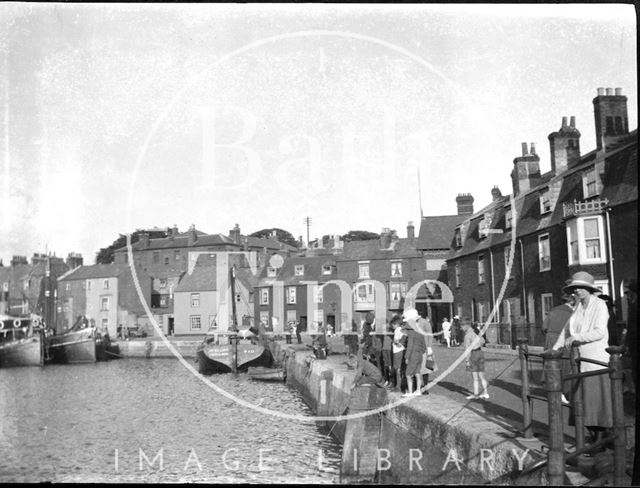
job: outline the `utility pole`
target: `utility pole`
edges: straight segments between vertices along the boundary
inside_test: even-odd
[[[306,225],[307,229],[307,247],[309,247],[309,229],[312,222],[312,220],[310,217],[306,217],[303,222]]]

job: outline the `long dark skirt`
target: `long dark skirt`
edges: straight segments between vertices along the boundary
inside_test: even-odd
[[[583,402],[584,416],[584,426],[597,426],[607,428],[611,428],[613,425],[612,416],[611,386],[609,374],[587,377],[582,379]]]

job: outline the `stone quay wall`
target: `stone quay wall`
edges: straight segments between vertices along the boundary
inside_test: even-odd
[[[538,460],[540,456],[528,450],[527,442],[515,437],[512,431],[487,418],[483,414],[447,398],[432,393],[397,405],[382,412],[347,420],[320,421],[343,446],[341,477],[343,483],[371,482],[386,483],[430,484],[479,483],[511,484],[520,468]],[[345,356],[330,356],[328,360],[317,360],[310,350],[274,342],[274,356],[279,357],[286,356],[287,383],[299,391],[318,416],[337,416],[365,411],[375,407],[403,400],[400,394],[373,386],[361,386],[354,388],[355,370],[348,367]],[[536,484],[544,483],[544,473],[539,473]]]

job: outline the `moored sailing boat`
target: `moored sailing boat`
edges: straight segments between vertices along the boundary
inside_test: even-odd
[[[0,367],[31,366],[43,366],[44,362],[44,334],[40,317],[32,314],[30,317],[13,317],[0,315]]]
[[[211,335],[209,332],[197,349],[197,358],[199,373],[206,375],[231,372],[246,371],[250,367],[269,367],[273,362],[273,358],[267,344],[263,331],[254,328],[238,330],[235,300],[232,300],[232,322],[231,331],[224,333],[215,332]],[[231,297],[235,297],[235,270],[232,266],[230,274]],[[228,336],[228,344],[219,344],[220,336]]]
[[[79,317],[73,327],[63,334],[50,336],[46,338],[46,348],[48,358],[53,362],[67,364],[96,362],[98,355],[98,350],[101,346],[101,342],[97,342],[97,330],[95,326],[90,326],[85,318]]]

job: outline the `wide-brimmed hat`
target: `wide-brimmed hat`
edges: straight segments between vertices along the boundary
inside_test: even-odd
[[[404,310],[402,317],[405,321],[412,320],[416,320],[419,318],[419,314],[415,308],[409,308]]]
[[[575,273],[571,278],[562,291],[566,293],[570,293],[573,289],[578,288],[583,288],[588,290],[594,293],[599,293],[602,291],[596,287],[594,283],[594,277],[590,274],[584,271],[580,271]]]

